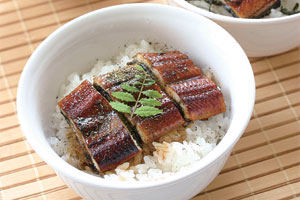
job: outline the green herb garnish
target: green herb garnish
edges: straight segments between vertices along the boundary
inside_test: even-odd
[[[129,93],[125,92],[112,92],[112,96],[114,96],[114,97],[123,101],[130,102],[134,102],[136,101],[133,95]]]
[[[145,72],[142,66],[138,65],[136,65],[136,68],[140,71]]]
[[[163,113],[161,112],[163,111],[159,109],[151,106],[141,106],[143,107],[138,107],[140,108],[136,109],[135,114],[136,114],[143,117],[151,116],[159,114]]]
[[[113,92],[110,94],[122,102],[116,101],[109,102],[112,108],[120,112],[130,114],[130,116],[137,115],[143,117],[154,116],[162,113],[163,111],[155,106],[160,106],[163,104],[156,99],[164,97],[158,91],[149,89],[150,90],[144,90],[145,87],[149,87],[155,83],[155,80],[152,79],[150,75],[146,73],[142,66],[136,64],[136,69],[142,73],[135,75],[136,81],[131,85],[127,83],[121,85],[121,88],[125,91],[119,92]],[[123,102],[136,102],[132,108]],[[141,98],[142,94],[150,98]],[[138,97],[135,99],[134,94]]]
[[[116,101],[112,102],[110,102],[110,104],[112,107],[113,108],[119,111],[119,112],[128,113],[130,114],[131,113],[131,109],[130,106],[127,105],[123,103]]]
[[[163,104],[161,102],[155,99],[147,98],[141,98],[139,102],[144,105],[153,106],[160,106]]]
[[[120,87],[123,89],[128,91],[129,92],[139,92],[139,91],[135,86],[131,86],[128,84],[124,84]]]
[[[142,92],[145,96],[153,98],[162,98],[162,96],[158,91],[154,90],[147,90]]]

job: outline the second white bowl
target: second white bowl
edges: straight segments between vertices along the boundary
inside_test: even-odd
[[[189,10],[201,15],[209,18],[217,23],[227,30],[240,44],[246,53],[250,57],[256,57],[269,56],[285,52],[294,48],[300,45],[300,13],[294,15],[282,17],[265,19],[244,19],[231,17],[213,13],[201,8],[195,6],[189,3],[185,0],[168,0],[169,4],[181,7]]]

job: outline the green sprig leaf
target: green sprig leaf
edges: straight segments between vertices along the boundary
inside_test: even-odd
[[[157,115],[163,113],[163,111],[157,108],[150,106],[141,106],[143,107],[138,107],[140,108],[136,109],[134,113],[142,117],[145,117]]]
[[[161,98],[164,96],[157,91],[155,90],[147,90],[142,92],[145,96],[152,98]]]
[[[137,81],[133,83],[133,86],[138,86],[143,84],[139,81]]]
[[[139,91],[136,87],[132,86],[131,86],[128,84],[122,84],[121,87],[123,89],[133,93],[135,92],[139,92]]]
[[[138,65],[136,65],[136,69],[138,69],[140,71],[145,72],[145,71],[142,66]]]
[[[136,73],[135,78],[139,79],[143,79],[143,76],[139,74],[137,74]]]
[[[109,103],[112,107],[112,108],[120,112],[127,113],[131,114],[129,113],[131,113],[131,109],[130,106],[127,105],[123,103],[117,101],[114,101]]]
[[[163,104],[161,102],[155,99],[147,98],[143,98],[141,99],[140,99],[139,103],[140,103],[144,105],[151,106],[160,106]]]
[[[129,93],[125,92],[112,92],[111,95],[120,100],[128,102],[136,102],[136,101],[133,95]]]
[[[146,79],[146,82],[143,84],[146,86],[150,86],[154,84],[155,82],[155,80],[151,79]]]

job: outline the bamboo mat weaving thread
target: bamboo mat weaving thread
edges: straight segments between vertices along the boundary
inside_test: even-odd
[[[191,200],[260,199],[300,199],[300,70],[300,50],[298,48],[277,56],[254,59],[250,59],[256,79],[256,105],[250,122],[247,129],[237,144],[224,168],[214,181],[203,191]],[[76,200],[81,198],[65,185],[55,173],[32,149],[21,132],[16,113],[16,92],[20,75],[27,60],[37,46],[51,33],[60,26],[74,18],[91,11],[116,4],[141,2],[166,3],[164,0],[54,0],[0,0],[0,200],[22,199],[65,200],[69,199]]]

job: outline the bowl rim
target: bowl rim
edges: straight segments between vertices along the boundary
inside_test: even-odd
[[[172,1],[176,3],[182,7],[183,8],[193,11],[209,18],[215,20],[227,23],[238,24],[263,24],[261,25],[268,24],[277,24],[286,23],[286,22],[295,20],[299,18],[300,18],[300,13],[299,13],[292,15],[280,17],[268,18],[259,19],[237,18],[214,13],[206,10],[202,8],[196,6],[184,0],[169,0],[167,1]]]
[[[93,11],[76,18],[65,24],[56,30],[51,34],[41,43],[28,60],[23,70],[19,83],[17,93],[17,103],[18,117],[22,131],[33,148],[43,160],[55,170],[59,175],[63,175],[77,181],[87,185],[109,189],[129,190],[144,189],[149,189],[159,187],[166,187],[183,181],[194,175],[196,173],[212,165],[217,162],[219,157],[224,156],[237,141],[245,130],[252,114],[255,98],[255,84],[253,72],[247,56],[233,37],[221,27],[212,21],[204,17],[183,9],[166,5],[147,3],[140,3],[136,4],[125,4],[108,7]],[[82,171],[70,165],[55,153],[55,151],[51,152],[46,151],[45,148],[41,148],[39,143],[35,138],[34,132],[30,126],[26,123],[26,113],[23,112],[23,107],[26,106],[23,100],[26,95],[26,83],[30,81],[30,77],[34,71],[35,63],[44,52],[44,48],[52,43],[58,35],[62,34],[72,27],[73,24],[77,23],[81,23],[90,18],[96,17],[102,13],[111,12],[117,12],[121,9],[167,9],[173,12],[184,15],[188,15],[199,20],[203,20],[223,32],[232,43],[240,54],[239,57],[244,61],[245,69],[249,75],[249,86],[251,90],[249,92],[251,99],[249,99],[250,105],[244,112],[247,113],[241,118],[235,128],[240,131],[231,131],[234,136],[233,140],[228,139],[228,143],[224,142],[226,135],[223,139],[212,151],[199,162],[189,171],[177,174],[173,177],[168,178],[165,180],[146,182],[137,181],[128,183],[128,181],[123,182],[119,181],[112,181],[101,179],[98,177]]]

